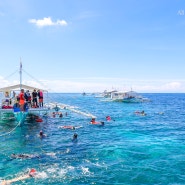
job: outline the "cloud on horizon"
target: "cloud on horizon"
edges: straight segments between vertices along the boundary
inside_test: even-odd
[[[127,91],[131,90],[131,89],[140,93],[184,93],[185,91],[185,81],[181,80],[160,80],[153,81],[147,80],[129,80],[124,85],[124,80],[118,82],[117,80],[113,79],[110,82],[110,79],[106,79],[102,80],[94,79],[89,80],[77,79],[76,80],[72,79],[64,79],[60,80],[38,80],[41,82],[39,83],[33,80],[27,80],[23,81],[23,84],[32,86],[38,88],[46,89],[50,92],[54,92],[75,93],[83,92],[84,91],[88,93],[89,92],[103,92],[104,90],[108,90],[115,89],[121,91]],[[17,84],[20,82],[17,80],[13,80],[9,81],[4,79],[0,76],[0,88],[3,87]]]
[[[56,22],[52,21],[51,17],[45,17],[42,19],[30,19],[29,22],[30,23],[34,24],[38,27],[55,26],[66,26],[69,24],[64,20],[57,20]]]

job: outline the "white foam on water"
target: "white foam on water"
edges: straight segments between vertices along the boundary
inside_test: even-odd
[[[70,151],[70,149],[68,147],[64,153],[69,153]]]
[[[51,156],[56,156],[56,153],[52,152],[48,153],[46,153],[46,155]]]
[[[59,174],[62,178],[63,177],[66,175],[67,171],[66,169],[60,169]]]
[[[76,168],[72,166],[68,166],[67,169],[70,171],[72,171]]]
[[[48,171],[46,172],[52,173],[56,172],[56,168],[50,168],[46,170]]]
[[[89,168],[83,167],[81,167],[82,171],[83,174],[86,175],[90,175],[91,173],[89,170]]]
[[[48,176],[46,172],[37,172],[37,176],[36,174],[35,178],[39,178],[44,179],[48,178]]]

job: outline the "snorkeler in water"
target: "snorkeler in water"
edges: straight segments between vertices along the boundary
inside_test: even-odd
[[[78,134],[74,133],[72,140],[73,142],[77,142],[78,138],[77,140],[78,137]]]
[[[35,169],[31,169],[28,173],[28,174],[18,177],[14,178],[10,180],[5,180],[0,184],[3,185],[8,185],[15,182],[20,181],[22,181],[32,177],[34,177],[38,174],[37,173]]]
[[[140,111],[135,111],[134,113],[137,115],[146,116],[147,115],[144,111],[144,110]]]
[[[69,129],[74,130],[80,128],[82,128],[82,126],[72,126],[68,125],[70,126],[60,126],[57,128],[65,129]]]
[[[103,127],[104,123],[103,121],[98,122],[94,119],[96,118],[92,118],[90,122],[91,124],[102,125]]]
[[[46,137],[47,136],[43,133],[42,129],[39,133],[39,137],[42,138]]]
[[[13,154],[15,153],[11,154],[11,158],[16,159],[22,159],[35,158],[41,158],[37,155],[23,154]]]

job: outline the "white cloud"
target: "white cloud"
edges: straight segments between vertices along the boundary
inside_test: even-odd
[[[177,15],[184,16],[185,15],[185,11],[183,10],[178,10]]]
[[[165,90],[166,89],[176,90],[180,88],[182,84],[179,82],[171,82],[164,85]]]
[[[82,91],[89,92],[102,92],[105,90],[116,89],[122,91],[127,91],[131,90],[131,89],[140,93],[184,93],[185,91],[185,80],[141,80],[127,79],[127,80],[119,78],[84,78],[86,79],[80,78],[79,79],[75,78],[77,79],[73,79],[51,80],[40,80],[40,84],[37,82],[33,80],[27,80],[23,81],[23,84],[33,86],[37,88],[42,88],[47,90],[50,92],[63,92],[67,93],[69,92],[73,93],[84,92]],[[19,83],[19,81],[12,80],[8,80],[10,81],[3,79],[0,75],[0,87],[6,87],[4,86],[14,85]]]
[[[61,26],[67,26],[67,22],[64,20],[57,20],[56,22],[52,21],[53,20],[49,17],[46,17],[42,19],[30,19],[29,22],[34,24],[39,27],[50,26],[58,26],[56,25]]]

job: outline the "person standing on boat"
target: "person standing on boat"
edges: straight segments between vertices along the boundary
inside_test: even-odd
[[[25,99],[29,107],[31,107],[31,96],[29,90],[27,90],[25,94]]]
[[[24,95],[24,89],[21,89],[21,91],[19,95],[20,101],[19,99],[20,109],[22,111],[24,111],[25,98]]]
[[[37,93],[35,88],[34,91],[33,90],[32,95],[33,107],[36,108],[38,107],[37,98]]]
[[[39,103],[39,107],[43,107],[43,92],[40,90],[38,90]]]

